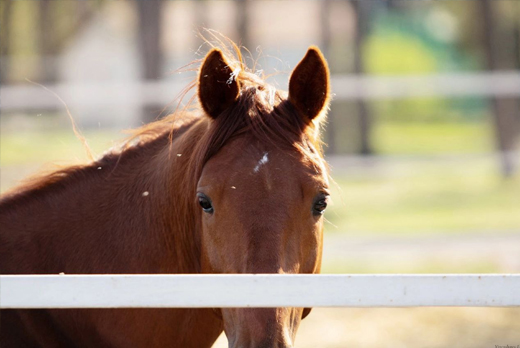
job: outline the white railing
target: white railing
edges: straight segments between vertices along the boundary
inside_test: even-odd
[[[335,75],[331,77],[332,89],[335,93],[334,100],[369,99],[402,99],[418,97],[463,97],[470,96],[493,97],[520,97],[520,71],[516,70],[509,71],[466,73],[449,73],[425,75],[382,76],[360,75]],[[108,82],[98,83],[62,83],[45,86],[58,95],[72,107],[106,107],[116,105],[124,105],[132,107],[136,107],[148,104],[167,105],[175,100],[175,96],[184,88],[189,81],[167,80],[157,81]],[[62,102],[40,86],[28,82],[23,84],[0,86],[1,99],[0,110],[38,109],[63,108]]]
[[[308,307],[414,307],[437,306],[505,307],[520,307],[520,274],[380,275],[276,275],[272,274],[252,275],[227,275],[193,275],[0,275],[0,308],[117,308],[140,307]]]
[[[426,75],[405,75],[401,76],[395,75],[380,76],[362,75],[337,75],[332,77],[332,89],[335,93],[335,99],[400,99],[430,97],[516,97],[520,96],[520,71],[505,71],[470,73],[445,73]]]

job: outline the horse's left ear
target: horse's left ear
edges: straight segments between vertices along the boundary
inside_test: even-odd
[[[206,114],[215,119],[225,110],[235,102],[239,95],[239,84],[233,71],[225,59],[225,57],[219,49],[214,48],[206,55],[199,74],[199,84],[198,93],[201,105]]]
[[[329,71],[327,63],[320,50],[316,46],[311,46],[304,57],[292,72],[289,83],[289,92],[288,99],[304,117],[308,118],[308,120],[312,120],[318,116],[323,110],[327,108],[330,98],[330,92]]]

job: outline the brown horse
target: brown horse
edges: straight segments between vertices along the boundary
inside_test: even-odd
[[[317,273],[320,269],[322,244],[323,213],[328,201],[328,177],[319,139],[319,126],[329,105],[329,74],[326,62],[318,49],[312,46],[291,74],[288,93],[276,90],[246,68],[235,45],[235,54],[214,47],[203,60],[198,77],[199,112],[182,111],[140,129],[129,145],[90,164],[67,168],[32,180],[4,195],[0,201],[0,274],[113,273]],[[310,312],[309,308],[232,308],[228,309],[91,309],[5,310],[1,311],[0,344],[1,348],[40,347],[211,347],[221,332],[225,331],[231,347],[292,347],[299,323]]]

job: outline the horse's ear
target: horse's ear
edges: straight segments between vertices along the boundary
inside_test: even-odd
[[[199,73],[199,83],[198,92],[201,105],[206,114],[215,119],[225,110],[235,102],[239,94],[239,84],[236,78],[235,74],[226,61],[222,53],[219,49],[214,48],[209,52],[205,58]]]
[[[329,70],[326,61],[321,52],[317,47],[311,46],[304,57],[292,72],[289,83],[289,92],[288,99],[296,108],[301,114],[311,120],[317,117],[322,111],[328,107],[330,96]]]
[[[303,309],[302,318],[300,319],[305,319],[310,313],[312,309],[313,308],[305,308]]]

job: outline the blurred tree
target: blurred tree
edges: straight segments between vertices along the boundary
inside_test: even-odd
[[[354,70],[356,74],[360,75],[364,73],[363,58],[363,51],[362,47],[365,40],[369,22],[369,14],[373,5],[372,3],[364,1],[357,1],[355,0],[351,2],[356,13],[356,27],[354,57]],[[362,99],[358,99],[357,103],[359,132],[360,138],[360,154],[365,155],[369,155],[373,153],[373,150],[370,137],[371,133],[371,116],[366,101]]]
[[[518,26],[518,22],[500,22],[496,21],[498,6],[497,1],[492,6],[493,0],[481,0],[478,4],[482,21],[482,37],[486,60],[486,65],[489,70],[507,70],[518,69],[518,63],[517,50],[515,50],[515,27]],[[520,125],[520,114],[518,98],[492,98],[491,102],[497,145],[501,158],[501,169],[504,177],[511,177],[514,171],[514,162],[512,156]]]
[[[237,8],[237,12],[236,23],[237,27],[238,41],[241,46],[253,51],[252,45],[249,26],[250,18],[249,12],[250,4],[250,0],[237,0],[235,1]]]
[[[326,57],[329,57],[331,53],[331,48],[330,50],[331,42],[330,13],[331,0],[323,0],[321,3],[321,14],[320,18],[321,36],[321,49]],[[334,124],[335,113],[330,112],[328,116],[328,123],[327,130],[325,134],[326,138],[327,150],[328,153],[333,154],[337,153],[336,134]]]
[[[0,4],[0,65],[0,83],[5,83],[9,77],[7,72],[9,71],[10,49],[10,34],[12,5],[12,1],[2,1]]]
[[[56,40],[56,35],[54,31],[55,22],[52,17],[52,11],[56,11],[51,0],[40,0],[38,4],[38,15],[39,13],[38,23],[39,27],[37,33],[38,39],[37,39],[40,74],[40,81],[46,83],[55,82],[56,78],[56,70],[55,57],[57,49],[55,42]]]
[[[195,22],[198,28],[197,29],[201,32],[202,32],[201,28],[208,28],[209,23],[208,22],[208,11],[207,0],[197,0],[195,4]]]
[[[56,81],[58,70],[58,56],[62,50],[90,20],[97,12],[98,8],[103,4],[103,0],[93,1],[73,1],[61,2],[48,0],[30,2],[12,1],[0,1],[0,14],[1,27],[0,36],[2,55],[2,65],[4,72],[12,70],[13,66],[7,68],[13,56],[30,56],[35,59],[26,60],[21,63],[24,73],[23,78],[33,79],[47,83]],[[4,83],[11,79],[22,78],[18,76],[9,76],[6,72],[0,79]]]
[[[139,51],[141,55],[142,75],[144,82],[151,80],[157,80],[161,78],[162,61],[161,40],[162,18],[162,1],[155,0],[151,1],[142,1],[136,0],[136,6],[138,13],[139,24],[138,31],[138,37]],[[143,108],[141,119],[145,124],[155,120],[159,117],[161,110],[161,106],[157,105],[148,105]]]

